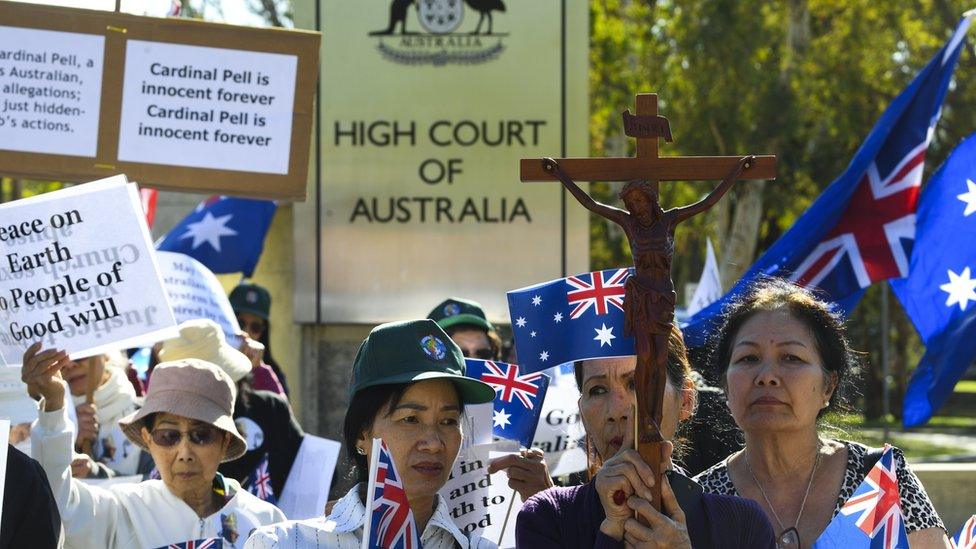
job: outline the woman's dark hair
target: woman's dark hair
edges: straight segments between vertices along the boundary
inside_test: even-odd
[[[389,416],[400,402],[410,383],[402,383],[371,386],[360,390],[352,397],[348,406],[343,428],[343,439],[348,458],[355,464],[352,474],[357,482],[365,481],[368,474],[368,464],[364,455],[359,454],[356,450],[358,441],[363,431],[369,430],[380,413]],[[458,402],[462,403],[461,396],[457,393]]]
[[[835,373],[837,382],[828,406],[821,410],[818,417],[836,409],[843,400],[843,391],[857,372],[859,363],[857,353],[853,351],[846,336],[842,319],[829,304],[815,296],[811,291],[782,278],[766,277],[757,281],[740,297],[728,305],[723,313],[723,322],[710,343],[709,368],[717,374],[721,384],[727,391],[727,371],[730,363],[733,343],[743,325],[757,313],[778,310],[786,310],[810,330],[826,376]]]
[[[686,379],[688,379],[691,372],[691,368],[687,355],[687,350],[680,329],[673,325],[669,335],[668,342],[668,361],[667,374],[668,380],[674,389],[680,391],[683,387]],[[574,364],[574,374],[578,389],[583,391],[583,365],[585,361],[576,361]]]

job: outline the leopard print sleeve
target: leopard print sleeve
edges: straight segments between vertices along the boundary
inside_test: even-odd
[[[901,450],[893,448],[901,505],[905,520],[906,531],[910,533],[928,528],[940,528],[945,531],[945,526],[935,509],[920,480],[908,465]]]

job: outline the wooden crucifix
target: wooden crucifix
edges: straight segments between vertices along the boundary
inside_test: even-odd
[[[634,337],[637,356],[636,383],[637,412],[635,416],[638,452],[656,474],[652,505],[661,511],[662,439],[659,428],[662,419],[668,355],[668,339],[673,323],[676,295],[670,272],[673,254],[673,236],[677,224],[712,207],[740,176],[749,179],[774,179],[776,175],[776,156],[760,156],[658,157],[658,138],[672,141],[668,119],[657,114],[657,94],[637,94],[635,115],[626,110],[623,114],[626,135],[636,138],[636,157],[612,158],[521,159],[521,181],[561,181],[568,191],[587,209],[620,225],[628,237],[636,272],[626,282],[625,307],[625,333]],[[663,210],[658,201],[658,180],[713,180],[723,180],[708,196],[695,204]],[[629,181],[619,194],[627,209],[620,209],[596,202],[573,181]]]

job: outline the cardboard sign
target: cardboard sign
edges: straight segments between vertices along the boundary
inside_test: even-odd
[[[233,26],[178,18],[167,19],[12,2],[0,9],[0,173],[80,182],[123,172],[149,186],[185,191],[297,200],[305,197],[320,35],[314,32]]]
[[[162,281],[168,296],[170,305],[177,323],[203,318],[212,320],[220,326],[229,344],[237,349],[241,343],[237,334],[241,329],[227,297],[217,277],[204,265],[192,257],[179,253],[156,251]]]
[[[277,504],[289,520],[299,520],[322,516],[328,500],[328,495],[339,454],[341,444],[336,441],[305,434]]]
[[[74,356],[86,356],[112,348],[125,347],[133,341],[149,337],[161,339],[174,335],[175,320],[164,291],[137,190],[123,175],[0,205],[0,360],[12,365],[20,365],[24,350],[36,341],[42,341],[44,348],[64,349]]]
[[[487,469],[490,460],[518,451],[518,443],[514,441],[500,441],[495,443],[475,446],[461,450],[454,464],[451,476],[439,492],[440,496],[446,500],[451,515],[457,527],[466,534],[479,536],[498,544],[500,548],[514,547],[515,518],[522,505],[521,497],[508,486],[508,477],[504,471],[488,476]]]

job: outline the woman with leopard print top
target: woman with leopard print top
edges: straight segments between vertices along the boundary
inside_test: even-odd
[[[745,435],[746,447],[695,478],[709,492],[746,497],[758,503],[778,533],[777,542],[780,547],[811,547],[861,482],[870,468],[873,452],[860,444],[821,437],[817,420],[836,406],[841,388],[857,364],[838,317],[823,303],[806,290],[780,278],[762,280],[725,311],[724,322],[716,336],[710,356],[711,371],[720,372],[732,416]],[[910,545],[914,548],[950,548],[945,528],[915,473],[910,470],[900,450],[894,452],[901,506]]]

